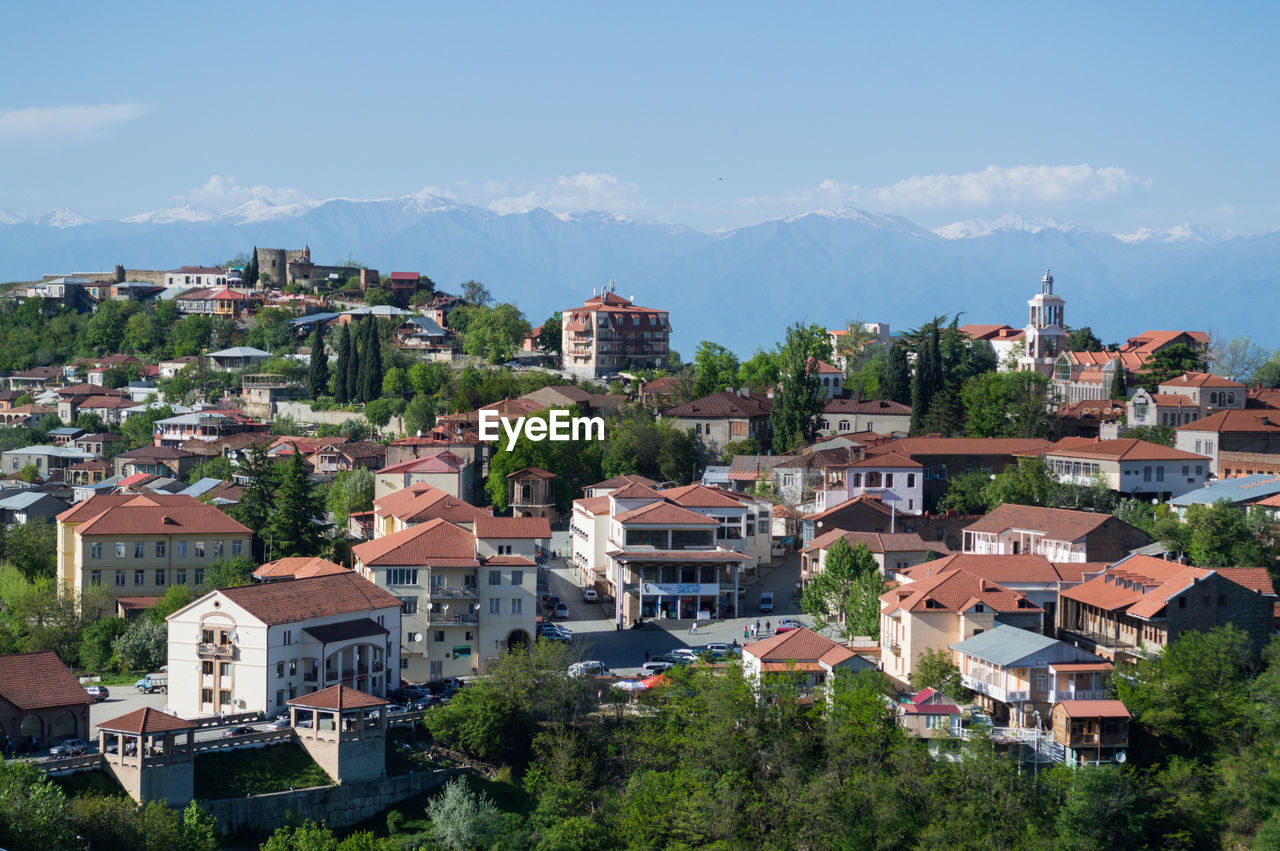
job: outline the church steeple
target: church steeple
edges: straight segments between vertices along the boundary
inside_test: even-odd
[[[1019,359],[1019,369],[1032,370],[1051,375],[1054,361],[1064,349],[1067,334],[1065,328],[1065,301],[1053,292],[1054,279],[1050,271],[1046,269],[1039,292],[1028,301],[1029,311],[1029,321],[1025,329],[1025,355]]]

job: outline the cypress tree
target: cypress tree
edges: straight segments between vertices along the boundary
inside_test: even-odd
[[[265,533],[272,559],[294,556],[310,556],[318,552],[319,536],[311,521],[318,512],[319,506],[314,486],[301,452],[295,446],[292,455],[282,466],[279,485],[275,492],[271,513]]]
[[[351,356],[351,340],[347,324],[343,324],[340,330],[335,367],[334,386],[334,399],[339,404],[347,404],[350,400],[347,388],[346,376]]]
[[[271,514],[275,481],[275,471],[273,463],[261,446],[253,446],[239,470],[248,480],[238,503],[227,511],[234,519],[251,529],[254,534],[253,555],[259,562],[264,561],[263,535]]]
[[[344,378],[347,401],[352,403],[361,401],[359,397],[360,385],[359,377],[360,373],[360,355],[357,344],[360,335],[358,330],[351,335],[348,359]]]
[[[912,395],[912,387],[910,366],[907,356],[906,348],[901,345],[894,345],[889,352],[881,392],[884,398],[903,404],[910,404]]]
[[[318,322],[312,335],[310,366],[308,380],[310,392],[313,398],[324,395],[328,387],[329,379],[329,366],[324,341],[324,322]]]
[[[1111,400],[1124,402],[1128,397],[1123,368],[1118,358],[1115,361],[1115,369],[1113,375],[1113,379],[1110,391]]]
[[[255,244],[252,251],[248,262],[244,271],[243,279],[247,287],[257,285],[259,269],[257,255],[257,248]]]
[[[361,366],[362,396],[362,401],[368,402],[380,398],[382,392],[383,374],[380,350],[380,342],[376,319],[370,317],[366,322],[366,327]]]

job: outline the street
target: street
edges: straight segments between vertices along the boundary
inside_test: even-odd
[[[601,661],[614,672],[626,675],[638,674],[648,652],[650,657],[683,647],[697,647],[716,642],[744,644],[744,627],[761,621],[760,639],[772,634],[763,630],[764,623],[776,624],[781,617],[792,617],[809,626],[812,618],[802,613],[793,587],[799,579],[800,558],[798,553],[789,553],[786,557],[774,559],[773,566],[761,567],[757,575],[742,577],[740,607],[745,616],[721,620],[699,621],[697,635],[690,635],[687,621],[647,621],[644,628],[616,631],[613,618],[613,603],[589,604],[582,602],[582,589],[574,570],[563,560],[554,561],[548,571],[550,593],[557,595],[568,605],[570,616],[567,621],[556,620],[573,631],[575,639],[583,644],[583,658]],[[774,591],[775,607],[773,613],[761,614],[758,610],[759,596],[766,591]]]

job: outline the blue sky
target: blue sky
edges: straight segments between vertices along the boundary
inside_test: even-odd
[[[714,230],[815,208],[849,205],[906,216],[928,227],[1015,211],[1117,231],[1200,223],[1247,233],[1280,227],[1278,122],[1271,91],[1280,71],[1273,43],[1280,11],[1275,4],[1105,3],[1064,4],[864,3],[800,4],[701,3],[593,4],[232,4],[21,4],[5,9],[5,74],[0,86],[0,208],[31,216],[64,205],[93,218],[116,218],[188,201],[219,211],[256,196],[271,202],[401,196],[424,189],[495,209],[602,209]]]

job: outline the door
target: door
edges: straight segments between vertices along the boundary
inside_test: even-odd
[[[429,679],[433,681],[436,680],[443,679],[443,663],[440,661],[431,661],[429,664]]]

